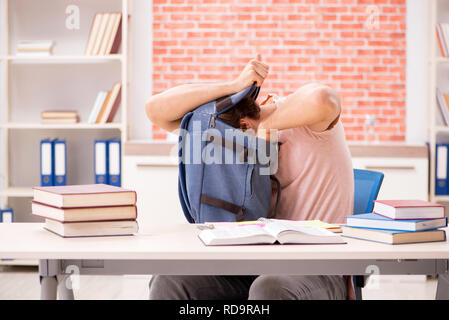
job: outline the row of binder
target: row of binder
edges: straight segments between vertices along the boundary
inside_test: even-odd
[[[45,139],[40,142],[40,162],[41,182],[41,186],[59,186],[66,185],[66,173],[67,169],[66,150],[66,140],[50,139]]]
[[[95,160],[94,164],[95,174],[95,183],[99,184],[99,183],[112,185],[121,187],[121,140],[112,139],[110,140],[95,140],[95,146],[94,150]]]
[[[14,221],[14,213],[12,208],[8,208],[6,209],[0,209],[0,223],[13,223]]]
[[[41,186],[63,186],[67,184],[67,148],[65,140],[52,139],[45,139],[40,142],[40,162]],[[95,183],[109,184],[116,186],[121,186],[121,141],[116,139],[108,140],[95,140],[94,145],[94,159]]]

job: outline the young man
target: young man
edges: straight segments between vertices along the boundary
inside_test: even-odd
[[[271,130],[277,130],[280,144],[277,177],[281,184],[281,198],[276,218],[295,220],[310,220],[317,219],[332,223],[344,223],[344,217],[353,212],[353,174],[352,165],[340,117],[341,106],[339,96],[329,87],[316,83],[312,83],[301,87],[292,94],[282,99],[267,98],[261,106],[249,101],[244,102],[231,114],[224,115],[225,120],[242,130],[253,129],[259,137],[266,139]],[[150,282],[150,299],[327,299],[344,299],[352,295],[352,287],[349,291],[348,280],[340,276],[173,276],[155,275]],[[249,62],[237,79],[229,82],[206,84],[189,84],[176,87],[150,98],[146,107],[147,114],[151,121],[162,128],[171,131],[178,129],[183,116],[188,112],[205,103],[240,91],[254,83],[260,87],[268,74],[268,66],[260,61],[260,57]]]

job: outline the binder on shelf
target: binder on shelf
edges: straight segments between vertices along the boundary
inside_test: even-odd
[[[108,140],[95,140],[94,145],[94,164],[95,184],[108,184]]]
[[[435,175],[435,195],[445,195],[449,194],[448,181],[448,158],[449,144],[441,143],[436,143],[436,155],[435,159],[436,163],[435,170],[436,170]]]
[[[40,164],[41,182],[41,186],[53,186],[53,176],[54,160],[53,147],[53,143],[50,139],[45,139],[40,142]]]
[[[54,186],[63,186],[67,184],[66,174],[67,170],[67,155],[66,140],[54,140],[53,143],[54,165],[54,176],[53,178]]]
[[[14,221],[14,215],[13,210],[12,208],[8,208],[6,209],[1,209],[0,212],[0,223],[13,223]]]
[[[120,187],[121,185],[121,140],[112,139],[108,141],[109,163],[109,171],[108,184]]]

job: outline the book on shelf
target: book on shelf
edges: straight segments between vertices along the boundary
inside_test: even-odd
[[[60,208],[102,207],[124,205],[136,205],[137,195],[135,191],[125,189],[120,187],[103,184],[91,184],[89,185],[77,185],[61,186],[39,187],[33,188],[33,200],[40,203]]]
[[[414,219],[406,220],[395,220],[373,213],[367,213],[365,214],[359,214],[346,217],[346,226],[353,227],[365,228],[374,229],[383,229],[403,231],[421,231],[434,229],[448,226],[447,225],[447,219],[446,217],[438,219],[418,220]]]
[[[393,219],[430,219],[445,218],[445,207],[439,204],[429,202],[421,200],[375,200],[373,211],[374,213]]]
[[[97,95],[92,109],[87,122],[90,124],[95,124],[96,122],[96,120],[103,106],[108,95],[108,92],[106,91],[100,91]]]
[[[48,40],[46,41],[18,41],[17,46],[16,55],[21,56],[49,56],[53,54],[54,41]]]
[[[285,244],[342,244],[347,243],[340,236],[322,227],[301,225],[293,224],[286,220],[281,220],[259,219],[256,223],[238,224],[231,226],[228,224],[223,225],[217,224],[212,225],[212,228],[204,228],[198,235],[201,240],[204,244],[209,246],[220,245],[238,245],[261,244],[272,244],[276,243]]]
[[[439,88],[437,88],[437,102],[441,113],[443,117],[444,123],[446,126],[449,125],[449,103],[448,105],[449,100],[449,96],[443,94]]]
[[[114,119],[120,106],[121,102],[121,83],[117,82],[113,87],[111,91],[107,95],[102,107],[99,112],[96,121],[97,124],[111,123]]]
[[[436,31],[437,41],[440,51],[442,57],[449,57],[449,53],[448,49],[449,43],[449,24],[445,23],[438,23],[436,26]]]
[[[61,222],[77,222],[100,221],[109,220],[107,221],[124,220],[135,220],[137,217],[137,207],[132,205],[122,206],[93,207],[67,208],[61,208],[48,205],[33,201],[32,202],[32,215],[35,216]]]
[[[75,111],[66,111],[52,110],[50,111],[43,111],[41,114],[41,122],[44,124],[59,124],[57,123],[65,124],[69,124],[78,123],[79,121],[79,117],[77,112]]]
[[[107,221],[95,222],[78,222],[62,223],[54,220],[46,219],[45,222],[44,228],[62,237],[89,237],[112,236],[119,236],[132,235],[138,232],[138,224],[136,220]]]
[[[414,232],[408,231],[388,230],[382,229],[376,229],[362,228],[343,226],[342,229],[344,237],[352,238],[390,244],[396,244],[419,243],[429,242],[446,241],[446,235],[445,230],[435,229],[437,230],[418,231]]]
[[[111,13],[97,13],[93,20],[91,29],[86,48],[85,55],[101,55],[101,56],[118,53],[121,43],[121,36],[122,14],[118,12],[113,12]]]

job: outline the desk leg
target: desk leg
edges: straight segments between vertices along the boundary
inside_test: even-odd
[[[57,290],[59,295],[60,300],[74,300],[74,294],[72,288],[72,284],[71,280],[70,275],[58,275],[57,278],[58,286]]]
[[[57,276],[59,272],[59,260],[39,260],[39,272],[41,287],[41,300],[57,300],[57,291],[58,283]]]
[[[449,300],[449,274],[445,273],[444,274],[440,274],[438,275],[438,279],[436,297],[437,300]]]

